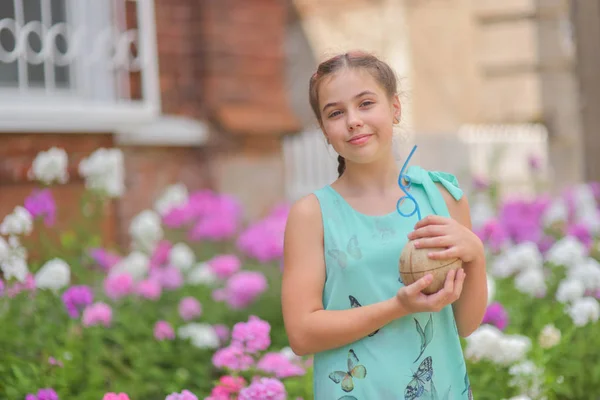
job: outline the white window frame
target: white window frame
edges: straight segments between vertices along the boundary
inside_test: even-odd
[[[95,34],[92,22],[98,23],[98,18],[109,18],[110,8],[132,1],[137,2],[137,33],[138,65],[141,72],[142,100],[131,100],[110,89],[102,91],[102,89],[115,87],[113,79],[118,79],[119,75],[96,66],[86,63],[90,58],[80,57],[70,65],[70,75],[81,82],[87,82],[89,85],[76,85],[76,90],[58,90],[54,88],[0,88],[0,132],[111,132],[128,125],[148,123],[160,114],[160,95],[158,79],[158,68],[154,4],[152,0],[65,0],[67,7],[67,24],[71,42],[76,37],[83,38],[80,27],[92,27],[90,33]],[[134,35],[134,31],[122,32],[119,38],[124,43]],[[82,13],[83,3],[95,8]],[[17,6],[28,0],[14,0]],[[41,0],[42,7],[49,0]],[[20,16],[15,15],[16,25]],[[69,41],[67,55],[71,49]],[[44,48],[41,52],[45,54],[48,50]],[[56,29],[59,23],[51,27]],[[88,21],[93,16],[95,21]],[[45,30],[46,35],[51,31]]]

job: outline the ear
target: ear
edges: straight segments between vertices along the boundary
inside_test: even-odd
[[[394,96],[391,103],[391,112],[392,110],[394,120],[400,120],[401,118],[401,105],[400,100],[398,95],[394,95]]]

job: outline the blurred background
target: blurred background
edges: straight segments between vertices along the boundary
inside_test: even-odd
[[[421,145],[414,161],[426,167],[455,173],[464,185],[474,177],[489,179],[492,158],[504,172],[499,177],[503,194],[531,192],[530,157],[537,161],[538,175],[555,188],[600,177],[599,159],[600,37],[598,1],[536,0],[296,0],[212,1],[190,0],[0,0],[0,215],[8,212],[31,189],[26,172],[36,154],[53,146],[64,148],[73,164],[97,148],[117,146],[124,151],[126,192],[114,205],[109,235],[119,236],[134,214],[150,204],[152,198],[172,182],[183,182],[192,189],[212,188],[239,196],[253,218],[283,199],[292,200],[335,179],[336,156],[319,134],[307,100],[308,78],[321,60],[339,52],[359,48],[371,51],[390,63],[400,78],[404,110],[399,144],[399,158],[415,143]],[[57,196],[66,201],[83,188],[76,178],[57,190]]]
[[[312,399],[311,357],[297,357],[289,347],[281,315],[280,288],[284,229],[290,203],[337,178],[337,154],[326,143],[308,104],[308,81],[320,61],[347,50],[362,49],[373,53],[392,65],[399,78],[403,112],[396,143],[399,164],[415,144],[419,146],[411,163],[456,174],[471,203],[474,229],[487,246],[489,303],[482,326],[463,343],[475,399],[553,400],[598,398],[600,383],[598,321],[600,317],[600,15],[600,0],[0,0],[0,371],[0,399],[54,400],[75,399],[129,400],[111,392],[125,392],[134,399],[155,400],[238,399]],[[255,373],[273,379],[254,382]],[[471,393],[467,377],[463,394]]]

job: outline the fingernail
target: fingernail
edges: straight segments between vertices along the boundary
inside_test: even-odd
[[[417,248],[418,248],[420,243],[417,241],[414,242],[414,247]]]

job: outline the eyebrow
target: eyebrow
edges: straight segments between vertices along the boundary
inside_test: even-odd
[[[368,94],[371,95],[377,95],[373,92],[368,90],[364,90],[366,91],[361,92],[353,97],[353,99],[355,99],[363,96]],[[323,112],[329,107],[330,107],[334,106],[338,104],[337,102],[332,102],[327,104],[323,107],[322,112]]]

